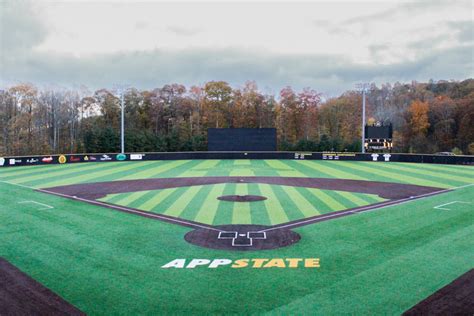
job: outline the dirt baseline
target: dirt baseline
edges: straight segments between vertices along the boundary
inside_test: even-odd
[[[47,188],[48,191],[71,196],[75,196],[86,199],[96,200],[111,194],[172,188],[191,186],[230,183],[256,183],[291,186],[343,191],[378,195],[383,198],[391,200],[406,198],[435,192],[441,190],[439,188],[406,184],[369,181],[325,178],[273,177],[188,177],[184,178],[161,178],[117,181],[79,184]]]
[[[403,316],[426,315],[474,315],[474,269],[470,270],[452,282],[431,295],[408,310],[403,313]]]
[[[0,257],[0,315],[86,315],[75,307],[47,288],[24,273],[16,267],[4,259]]]

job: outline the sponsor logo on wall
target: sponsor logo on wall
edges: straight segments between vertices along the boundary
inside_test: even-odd
[[[372,154],[371,156],[373,161],[377,161],[379,156],[378,154]]]
[[[26,162],[31,164],[36,163],[40,160],[33,158],[29,159],[27,159]]]
[[[116,160],[121,161],[123,161],[127,159],[126,155],[121,153],[122,154],[117,154],[116,156]]]
[[[384,161],[390,161],[391,154],[384,154],[383,157],[384,157]]]
[[[50,157],[43,157],[41,161],[45,163],[51,163],[53,160],[52,156],[48,156]]]
[[[4,166],[5,162],[5,158],[1,157],[0,158],[0,166]]]
[[[60,155],[58,159],[58,162],[61,164],[63,164],[67,162],[67,159],[65,155]]]
[[[81,161],[80,157],[77,157],[71,156],[70,159],[71,162],[77,162]]]
[[[130,154],[130,160],[142,160],[144,155],[140,154]]]
[[[22,160],[20,159],[9,159],[9,165],[14,165],[18,163],[22,163]]]
[[[103,161],[108,161],[113,159],[107,155],[106,156],[105,154],[101,156],[100,160]]]
[[[217,268],[227,266],[231,268],[305,268],[320,268],[320,258],[285,258],[263,259],[255,258],[253,259],[239,259],[235,260],[227,259],[176,259],[160,267],[166,269],[172,268],[179,269],[187,268],[185,269],[193,269],[199,267],[204,268]]]

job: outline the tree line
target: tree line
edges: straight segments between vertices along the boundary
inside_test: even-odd
[[[186,87],[180,84],[168,84],[152,90],[141,90],[131,87],[123,92],[125,108],[125,139],[127,152],[171,151],[201,151],[207,149],[207,127],[236,128],[240,127],[259,128],[273,127],[277,129],[279,150],[328,151],[360,151],[362,95],[357,91],[347,91],[337,97],[325,98],[316,90],[309,88],[296,91],[290,87],[283,88],[278,95],[265,93],[259,90],[255,82],[247,82],[243,87],[233,88],[225,81],[210,81],[201,86]],[[121,104],[120,95],[111,90],[103,89],[92,92],[83,87],[78,89],[38,88],[31,84],[19,84],[0,91],[0,156],[13,155],[116,152],[120,151],[120,120]],[[429,153],[441,151],[452,151],[458,154],[474,154],[474,79],[461,81],[439,81],[386,84],[381,86],[371,85],[367,92],[367,117],[369,124],[377,122],[394,124],[394,152]]]

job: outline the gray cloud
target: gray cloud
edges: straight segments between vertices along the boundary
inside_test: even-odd
[[[11,1],[5,0],[0,3],[0,50],[3,58],[11,54],[16,54],[29,49],[41,43],[46,38],[48,31],[44,24],[39,19],[37,10],[30,2],[19,0],[21,1]]]
[[[62,55],[33,54],[25,58],[20,58],[3,67],[2,72],[7,83],[22,81],[44,84],[87,85],[92,88],[109,87],[116,83],[128,83],[139,88],[151,89],[174,81],[188,85],[199,84],[212,80],[224,80],[235,86],[241,85],[248,80],[254,80],[263,88],[267,87],[274,91],[289,84],[298,89],[309,86],[332,96],[352,87],[356,81],[371,81],[386,82],[437,79],[463,79],[473,76],[472,45],[434,52],[415,61],[386,65],[358,65],[341,56],[325,55],[285,56],[260,54],[248,51],[226,50],[213,51],[207,50],[193,50],[177,52],[157,51],[104,55],[87,58],[78,58]]]
[[[224,80],[237,87],[248,80],[255,80],[261,88],[276,93],[284,86],[289,85],[297,89],[309,86],[331,96],[352,88],[355,82],[365,81],[386,82],[417,80],[421,81],[445,79],[464,79],[473,76],[473,50],[471,22],[450,22],[449,26],[458,37],[462,45],[443,50],[434,48],[427,43],[413,43],[413,49],[419,49],[416,60],[400,62],[388,65],[366,64],[358,64],[341,55],[285,55],[231,48],[218,50],[192,49],[177,51],[167,51],[161,50],[106,54],[78,58],[70,55],[39,52],[33,49],[47,37],[48,30],[35,16],[34,7],[26,2],[1,2],[1,29],[0,84],[4,86],[25,81],[40,85],[86,85],[93,89],[112,86],[117,83],[127,83],[142,89],[149,89],[173,82],[183,83],[187,86],[204,83],[211,80]],[[391,46],[382,43],[368,47],[372,54],[381,54]],[[316,27],[328,25],[327,21],[314,22]],[[136,24],[137,28],[149,26],[145,24]]]
[[[199,34],[199,30],[188,28],[183,27],[179,26],[171,26],[167,27],[167,30],[179,36],[192,36],[197,34],[198,32]]]

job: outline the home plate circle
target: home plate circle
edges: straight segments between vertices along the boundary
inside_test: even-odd
[[[215,249],[220,249],[242,251],[257,250],[272,249],[289,246],[299,241],[301,237],[299,234],[288,229],[274,229],[268,230],[271,226],[255,225],[223,225],[210,228],[199,228],[187,233],[184,238],[189,243],[203,247]]]

